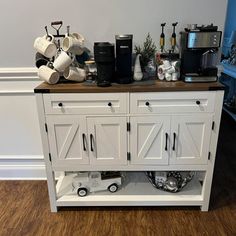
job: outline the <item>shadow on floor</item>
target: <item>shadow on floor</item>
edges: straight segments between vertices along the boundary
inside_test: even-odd
[[[236,136],[236,123],[227,113],[223,112],[221,120],[221,125],[219,135],[217,152],[215,166],[212,188],[210,207],[210,209],[214,210],[220,208],[224,206],[230,207],[235,202],[236,196]]]

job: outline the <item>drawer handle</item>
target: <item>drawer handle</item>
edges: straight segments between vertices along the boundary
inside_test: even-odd
[[[146,102],[145,105],[148,106],[151,104],[148,102]]]
[[[165,147],[165,151],[167,151],[168,138],[168,133],[165,133],[166,139]]]
[[[112,105],[111,101],[110,103],[109,101],[108,106],[111,107]]]
[[[196,102],[197,105],[200,105],[201,103],[198,99]]]
[[[94,151],[93,146],[93,136],[94,135],[90,134],[90,143],[91,147],[90,145],[90,150],[93,152]]]
[[[61,103],[58,103],[58,106],[61,107],[63,106],[63,103],[59,102]]]
[[[83,150],[86,151],[86,143],[85,145],[86,141],[86,139],[85,141],[86,137],[84,133],[82,134],[83,146]]]
[[[176,133],[174,131],[173,136],[173,145],[172,150],[175,151],[175,147],[176,137]]]

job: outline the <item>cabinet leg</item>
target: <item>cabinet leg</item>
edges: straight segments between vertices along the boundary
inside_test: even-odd
[[[201,206],[201,211],[203,212],[207,212],[209,208],[209,202],[205,203]]]
[[[58,212],[58,207],[54,204],[50,203],[50,208],[52,213],[54,213]]]
[[[48,189],[50,204],[51,212],[57,212],[56,199],[57,199],[56,194],[56,187],[55,174],[51,169],[51,167],[46,167],[47,177],[47,181]]]

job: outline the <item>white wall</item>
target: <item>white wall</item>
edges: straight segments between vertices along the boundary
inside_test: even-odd
[[[63,20],[65,29],[66,25],[71,25],[72,30],[82,33],[87,39],[91,50],[94,41],[114,41],[114,35],[118,33],[132,33],[134,36],[134,42],[142,42],[149,31],[157,43],[159,40],[161,22],[167,22],[168,26],[168,32],[171,33],[171,23],[177,21],[179,22],[178,30],[182,29],[188,23],[198,23],[200,24],[215,23],[222,31],[224,24],[227,0],[96,0],[49,0],[32,1],[28,0],[0,0],[0,25],[1,33],[0,56],[0,67],[9,67],[30,66],[34,66],[34,52],[32,45],[35,37],[44,34],[44,25],[50,25],[50,21]]]
[[[35,37],[44,34],[44,25],[50,25],[50,21],[61,20],[64,22],[64,31],[67,25],[71,25],[72,31],[76,31],[82,33],[87,39],[87,45],[92,49],[93,41],[109,41],[114,42],[114,35],[120,33],[130,33],[134,35],[134,43],[141,43],[149,31],[157,44],[159,40],[161,22],[167,22],[167,26],[166,34],[171,33],[171,23],[177,21],[179,22],[177,29],[180,30],[188,23],[206,24],[211,23],[218,25],[220,30],[223,30],[224,25],[227,0],[96,0],[66,0],[42,0],[38,1],[22,0],[0,0],[0,28],[1,32],[0,45],[0,107],[1,111],[0,122],[0,178],[41,178],[45,176],[43,159],[35,101],[33,92],[33,88],[39,83],[34,65],[34,56],[35,52],[32,45]]]

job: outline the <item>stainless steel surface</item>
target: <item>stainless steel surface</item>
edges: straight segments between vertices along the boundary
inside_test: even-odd
[[[215,48],[220,47],[221,37],[221,32],[219,31],[215,32],[189,32],[188,34],[188,38],[187,47],[190,48]]]
[[[202,54],[201,63],[201,69],[211,68],[215,68],[218,63],[219,65],[220,59],[220,51],[218,50],[211,49]]]
[[[213,82],[217,81],[218,77],[216,76],[185,76],[184,79],[185,82]]]
[[[122,35],[115,35],[115,39],[123,40],[122,39],[124,40],[133,39],[133,35],[129,34],[126,34]]]

